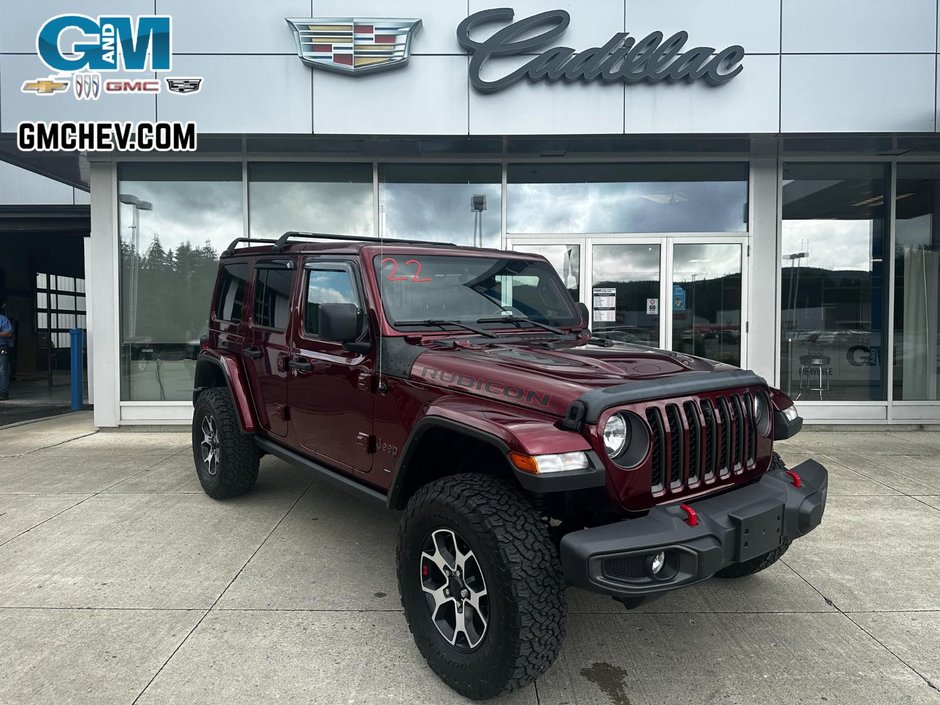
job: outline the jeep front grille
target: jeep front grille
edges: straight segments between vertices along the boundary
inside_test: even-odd
[[[710,399],[705,398],[646,407],[645,415],[651,431],[651,488],[654,494],[673,494],[741,474],[756,465],[757,432],[753,411],[753,397],[749,392],[724,394]]]

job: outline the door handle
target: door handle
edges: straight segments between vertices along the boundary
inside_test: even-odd
[[[298,358],[293,358],[288,361],[288,366],[292,369],[300,373],[309,372],[313,369],[313,364],[305,360]]]
[[[253,359],[259,359],[263,356],[263,352],[260,348],[256,347],[249,347],[244,349],[243,354],[247,357]]]

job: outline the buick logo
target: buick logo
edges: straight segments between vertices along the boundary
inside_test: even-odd
[[[294,32],[298,53],[303,63],[314,68],[355,75],[372,73],[405,65],[410,59],[412,39],[422,25],[422,21],[417,19],[355,18],[319,18],[299,19],[285,18]]]
[[[76,100],[96,100],[100,97],[102,90],[102,83],[100,74],[93,72],[82,72],[73,74],[73,89]]]

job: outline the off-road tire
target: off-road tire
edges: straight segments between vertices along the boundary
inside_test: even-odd
[[[747,561],[730,565],[715,573],[716,577],[729,579],[745,577],[762,571],[774,564],[783,556],[791,545],[791,541],[786,540],[776,549]],[[773,452],[771,463],[769,471],[783,470],[787,467],[777,452]]]
[[[566,620],[565,586],[558,554],[539,515],[510,483],[492,476],[462,474],[435,481],[419,489],[408,504],[402,517],[397,554],[398,578],[403,609],[417,646],[433,671],[449,686],[465,697],[477,700],[487,699],[529,684],[550,667],[558,653],[565,634]],[[460,651],[445,640],[432,621],[422,586],[422,548],[432,531],[445,528],[457,533],[474,553],[487,584],[489,623],[479,645],[470,653]]]
[[[221,387],[204,390],[198,396],[194,411],[192,430],[192,450],[198,478],[206,494],[215,499],[225,499],[245,494],[255,487],[259,469],[260,454],[252,436],[242,432],[235,410],[230,391]],[[204,419],[210,415],[214,422],[219,441],[218,460],[215,474],[211,474],[203,457],[201,446],[204,437],[202,427]]]

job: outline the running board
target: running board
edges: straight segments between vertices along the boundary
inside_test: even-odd
[[[255,443],[261,450],[293,464],[309,469],[331,484],[352,494],[360,496],[381,504],[383,507],[387,507],[387,498],[385,494],[364,485],[308,458],[283,447],[267,439],[256,435]]]

